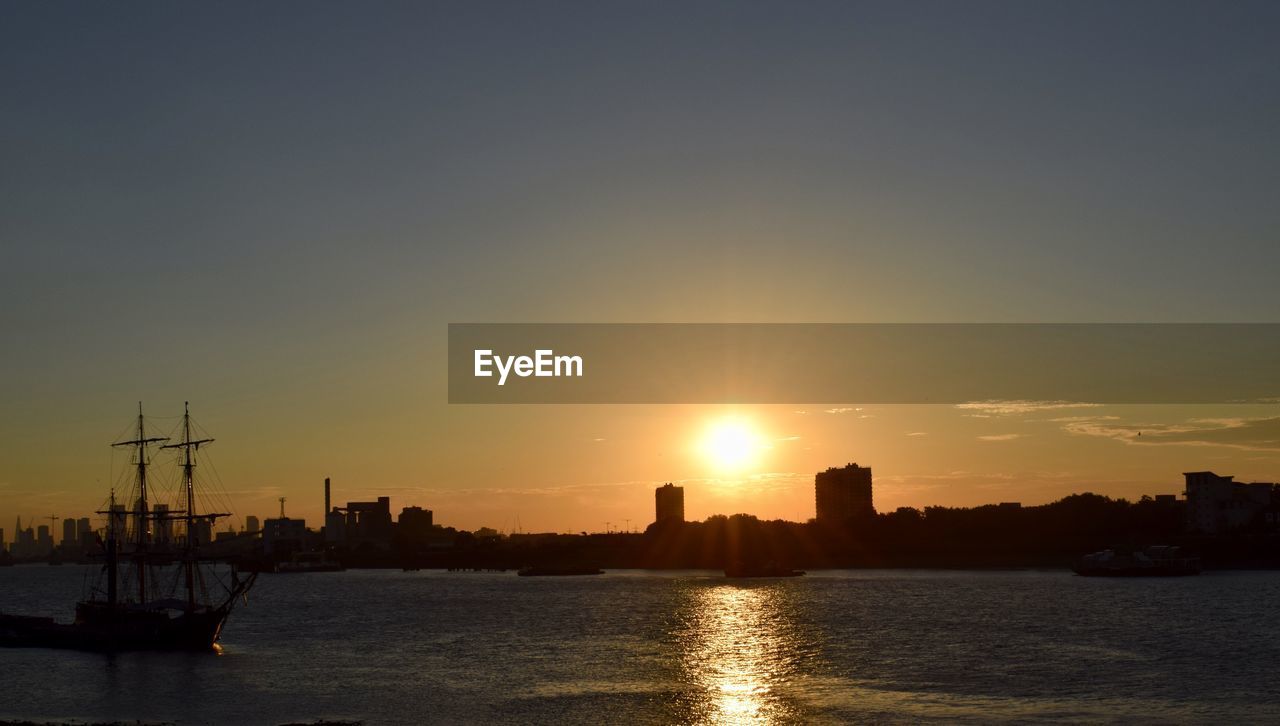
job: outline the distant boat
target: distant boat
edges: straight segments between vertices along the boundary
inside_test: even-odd
[[[235,603],[246,595],[256,579],[256,572],[242,579],[233,563],[202,555],[196,533],[212,528],[212,523],[226,513],[197,513],[194,475],[196,450],[213,439],[193,439],[189,415],[183,414],[181,442],[160,447],[179,450],[181,471],[180,493],[185,496],[185,509],[151,509],[148,494],[149,447],[168,438],[148,435],[140,406],[134,439],[113,444],[134,448],[133,510],[117,505],[113,489],[107,509],[99,512],[107,516],[106,542],[99,541],[100,551],[95,558],[104,561],[99,579],[90,586],[88,597],[76,605],[74,622],[65,625],[51,618],[0,614],[0,646],[61,648],[110,651],[141,650],[212,650]],[[185,533],[177,557],[154,548],[153,529],[170,529],[174,522],[185,522]]]
[[[1200,558],[1183,555],[1179,546],[1151,546],[1131,553],[1119,553],[1111,549],[1104,550],[1083,556],[1073,566],[1073,572],[1082,576],[1118,577],[1185,576],[1200,574],[1202,568]]]
[[[724,571],[726,578],[764,578],[797,577],[805,575],[805,571],[780,567],[773,563],[769,563],[762,565],[750,565],[739,562],[726,567]]]
[[[597,575],[605,574],[602,569],[591,567],[540,567],[531,566],[518,569],[517,576],[574,576]]]

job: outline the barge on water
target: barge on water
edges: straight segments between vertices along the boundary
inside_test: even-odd
[[[1179,546],[1151,546],[1143,549],[1125,553],[1109,549],[1082,556],[1073,566],[1073,572],[1082,576],[1115,577],[1161,577],[1198,575],[1202,569],[1200,558],[1184,555]]]

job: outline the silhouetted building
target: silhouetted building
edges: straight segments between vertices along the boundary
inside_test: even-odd
[[[1209,534],[1227,532],[1245,527],[1260,519],[1263,513],[1273,506],[1277,486],[1270,483],[1249,483],[1233,482],[1234,476],[1221,476],[1209,471],[1184,473],[1186,485],[1187,525],[1189,530]]]
[[[118,543],[127,540],[127,534],[126,528],[127,520],[127,513],[124,504],[118,503],[110,506],[108,517],[108,534],[104,539],[114,537]]]
[[[38,555],[35,530],[29,527],[24,530],[20,529],[16,534],[13,549],[14,556],[21,557],[30,557]]]
[[[331,543],[339,543],[345,541],[346,537],[345,529],[346,521],[346,515],[341,512],[339,508],[334,508],[325,516],[324,535],[324,541]]]
[[[247,515],[245,519],[245,532],[249,534],[254,534],[258,533],[261,527],[259,517],[252,515]]]
[[[236,540],[241,537],[248,537],[248,532],[237,532],[229,520],[225,530],[216,532],[214,536],[214,542],[224,543]]]
[[[49,526],[45,525],[40,525],[37,530],[36,540],[35,544],[36,550],[35,554],[39,556],[46,556],[52,553],[54,545]]]
[[[173,541],[174,527],[174,520],[170,518],[169,511],[169,505],[165,504],[157,504],[151,509],[154,516],[153,523],[153,541],[162,544],[166,544]]]
[[[335,508],[335,511],[342,510],[346,516],[343,525],[344,542],[354,545],[369,543],[379,546],[389,546],[392,533],[392,520],[389,497],[379,497],[375,502],[348,502],[345,508]]]
[[[78,545],[78,538],[76,528],[76,519],[68,517],[63,519],[63,533],[60,546],[68,550],[74,550]]]
[[[191,522],[191,528],[188,536],[193,544],[197,546],[207,544],[213,541],[213,523],[208,519],[197,519]]]
[[[148,521],[149,515],[149,511],[143,510],[142,498],[135,499],[133,508],[131,512],[134,529],[130,531],[133,532],[128,541],[136,541],[138,535],[138,531],[148,531],[150,525]]]
[[[92,528],[90,519],[86,517],[77,520],[77,535],[79,544],[79,548],[82,553],[90,551],[95,546],[97,535]]]
[[[685,522],[684,499],[684,492],[683,487],[677,487],[671,483],[667,483],[655,489],[655,523],[672,522]]]
[[[426,541],[433,532],[433,511],[414,506],[403,508],[397,520],[397,536],[401,541],[420,544]]]
[[[263,550],[265,555],[282,554],[302,551],[306,534],[305,520],[283,517],[265,519],[262,530]]]
[[[427,531],[431,530],[433,526],[433,511],[416,506],[403,508],[397,520],[397,524],[402,528]]]
[[[815,475],[815,496],[816,516],[818,521],[830,523],[843,523],[853,519],[865,518],[874,514],[872,487],[872,470],[868,467],[860,467],[855,463],[851,463],[842,468],[830,468]]]
[[[0,527],[0,554],[4,553],[5,549],[5,545],[6,541],[4,537],[4,529]]]

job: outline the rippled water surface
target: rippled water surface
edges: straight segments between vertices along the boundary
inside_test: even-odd
[[[1280,685],[1270,670],[1280,661],[1280,573],[1218,573],[1164,580],[1096,580],[1055,572],[828,571],[794,579],[730,583],[717,573],[616,571],[585,578],[520,578],[511,573],[354,572],[264,576],[224,632],[222,654],[99,654],[0,648],[0,718],[162,720],[186,723],[257,723],[346,718],[372,723],[471,722],[691,722],[746,723],[870,720],[1244,721],[1275,721]],[[77,566],[0,568],[0,610],[70,618],[86,570]]]

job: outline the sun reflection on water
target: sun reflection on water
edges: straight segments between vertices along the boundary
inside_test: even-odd
[[[785,691],[789,680],[794,676],[798,660],[807,654],[789,618],[789,606],[777,587],[724,585],[700,589],[692,594],[692,606],[679,633],[681,658],[688,682],[697,689],[693,695],[691,721],[738,724],[796,721],[801,715]]]

